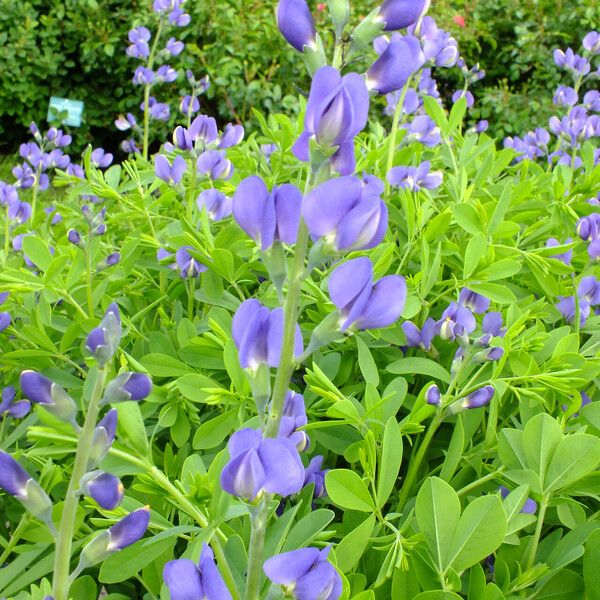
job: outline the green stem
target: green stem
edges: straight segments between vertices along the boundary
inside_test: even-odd
[[[4,228],[4,251],[7,257],[8,256],[9,250],[10,223],[9,216],[9,205],[7,202],[6,206],[6,210]]]
[[[193,322],[194,312],[194,296],[195,290],[196,278],[192,276],[193,277],[187,278],[189,279],[188,290],[188,319]]]
[[[546,511],[549,503],[549,498],[545,495],[541,499],[537,520],[536,529],[529,548],[528,557],[526,563],[526,570],[531,569],[534,565],[543,525]]]
[[[41,168],[39,165],[36,171],[35,183],[32,188],[32,204],[31,221],[33,222],[35,218],[36,212],[37,199],[39,187],[39,179],[41,175]]]
[[[401,511],[410,497],[420,468],[433,438],[444,418],[446,412],[437,412],[430,423],[425,435],[413,460],[410,461],[408,471],[399,496],[398,510]]]
[[[53,594],[54,600],[68,600],[70,584],[69,577],[72,544],[75,520],[78,504],[77,490],[81,479],[86,472],[95,429],[99,414],[102,395],[106,378],[106,368],[97,371],[95,380],[82,431],[79,438],[73,468],[66,495],[59,529],[57,534],[53,578]]]
[[[2,553],[0,556],[0,565],[4,564],[21,538],[23,532],[29,523],[31,519],[29,513],[24,513],[21,518],[19,522]]]
[[[389,138],[386,169],[386,173],[388,174],[393,165],[394,157],[396,148],[397,134],[400,120],[406,95],[411,83],[411,78],[410,76],[402,89],[399,99],[394,112],[391,130]],[[386,181],[386,193],[389,192],[389,183]]]
[[[248,561],[248,568],[245,595],[244,600],[259,600],[262,578],[262,570],[263,554],[267,521],[268,517],[271,495],[267,494],[263,498],[261,504],[251,520],[251,534]]]
[[[88,315],[90,319],[94,317],[93,306],[93,279],[92,264],[93,242],[93,232],[92,227],[89,227],[88,241],[86,249],[87,269],[87,275],[86,290],[88,310]]]

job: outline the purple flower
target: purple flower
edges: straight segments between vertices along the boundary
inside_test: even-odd
[[[106,510],[114,510],[121,503],[124,493],[124,489],[118,477],[101,471],[96,471],[85,474],[80,483],[80,491],[85,495],[92,498],[100,507]]]
[[[439,28],[432,17],[426,16],[422,19],[418,32],[415,26],[410,26],[407,30],[409,34],[414,35],[420,38],[425,60],[432,63],[436,66],[443,67],[450,67],[455,65],[459,57],[458,45],[456,40],[447,32]]]
[[[537,507],[537,503],[532,499],[528,497],[525,502],[520,512],[526,514],[535,514]],[[506,498],[509,495],[510,491],[507,487],[501,485],[499,489],[502,499]]]
[[[190,254],[189,250],[193,250],[192,246],[185,246],[178,249],[175,254],[176,264],[182,278],[196,278],[200,276],[200,274],[208,270],[208,267],[198,261]]]
[[[91,447],[90,458],[87,466],[88,470],[95,468],[107,454],[110,449],[115,438],[118,418],[118,411],[114,408],[109,410],[97,425],[95,429]]]
[[[482,325],[482,329],[484,333],[492,337],[503,337],[506,333],[506,328],[502,327],[503,321],[501,313],[492,311],[486,314],[483,318]]]
[[[573,252],[572,248],[563,253],[552,255],[552,257],[562,262],[566,265],[570,265],[572,258]],[[562,245],[557,239],[553,238],[549,238],[546,243],[546,248],[555,247]],[[569,243],[572,242],[572,238],[568,238],[565,243]]]
[[[224,490],[231,494],[249,501],[253,500],[262,492],[277,494],[284,497],[299,492],[304,483],[304,469],[297,449],[290,440],[279,438],[263,438],[261,432],[251,429],[244,429],[233,434],[228,443],[230,459],[223,469],[221,476],[221,485]]]
[[[279,0],[277,8],[277,23],[281,33],[288,43],[298,51],[303,53],[305,45],[314,48],[316,45],[316,30],[314,20],[306,1],[304,0]]]
[[[155,75],[157,82],[162,82],[171,83],[177,80],[178,74],[177,70],[173,69],[170,65],[161,65],[157,70]]]
[[[423,325],[421,330],[410,321],[405,321],[402,326],[407,342],[407,347],[420,347],[428,351],[431,349],[431,344],[435,334],[435,322],[432,318],[428,318]]]
[[[490,305],[490,300],[486,297],[467,288],[463,288],[460,293],[459,298],[459,304],[468,308],[476,314],[481,314],[487,311]]]
[[[585,49],[593,54],[600,54],[600,33],[596,31],[590,31],[583,39],[582,45]]]
[[[97,148],[92,151],[91,155],[91,159],[92,165],[98,168],[106,168],[110,166],[113,160],[113,154],[105,152],[104,148]]]
[[[560,106],[573,106],[577,103],[578,99],[578,95],[576,91],[571,87],[560,85],[557,89],[555,94],[553,98],[553,104]]]
[[[106,268],[114,266],[120,262],[121,256],[119,252],[113,252],[106,257],[103,264],[101,266],[102,268]]]
[[[178,155],[174,159],[172,165],[165,156],[158,154],[155,157],[155,173],[157,177],[171,185],[178,185],[182,180],[187,168],[187,164],[184,158]]]
[[[208,545],[204,542],[198,566],[187,558],[169,561],[165,566],[163,572],[163,579],[169,591],[171,600],[194,600],[198,599],[215,600],[231,600],[231,596],[215,563],[213,553]]]
[[[485,406],[489,403],[494,395],[495,391],[491,385],[487,385],[469,394],[462,402],[462,407],[467,409],[478,408]]]
[[[14,186],[7,184],[4,182],[0,181],[0,205],[10,205],[14,203],[19,201],[19,198],[17,190]]]
[[[125,131],[136,127],[137,123],[135,117],[130,112],[126,116],[120,115],[115,121],[115,125],[117,129],[121,131]]]
[[[310,440],[307,434],[303,431],[299,431],[300,428],[308,424],[303,395],[289,390],[285,399],[284,408],[278,432],[278,437],[287,439],[297,447],[298,451],[302,451],[308,447]]]
[[[425,393],[425,399],[428,404],[436,406],[440,404],[441,400],[441,394],[438,386],[432,383],[427,389]]]
[[[224,130],[218,142],[218,147],[221,149],[226,149],[238,145],[243,139],[245,134],[244,129],[242,125],[235,125],[230,123],[226,125]]]
[[[20,385],[24,396],[29,399],[32,403],[41,405],[52,414],[64,422],[73,422],[77,412],[77,408],[73,400],[64,389],[36,371],[28,370],[23,370],[20,375]]]
[[[427,10],[429,6],[430,0],[384,0],[379,12],[379,15],[385,24],[384,31],[391,31],[405,28],[416,23],[419,19]]]
[[[452,302],[443,313],[441,318],[436,324],[436,330],[442,339],[447,340],[453,340],[458,336],[466,336],[476,329],[476,321],[471,311],[468,307]]]
[[[489,126],[489,122],[486,120],[480,120],[475,124],[474,129],[475,133],[479,134],[483,133],[487,130]]]
[[[355,73],[350,73],[342,77],[335,68],[327,66],[319,68],[313,78],[307,105],[304,125],[305,129],[292,148],[294,155],[302,161],[309,161],[309,140],[314,137],[319,145],[326,147],[338,147],[331,160],[332,167],[342,175],[352,174],[355,167],[354,146],[353,139],[366,125],[369,107],[369,95],[363,78]]]
[[[554,51],[553,55],[555,63],[558,67],[568,70],[575,76],[584,76],[588,74],[591,68],[590,62],[586,58],[574,53],[571,48],[567,48],[566,52],[559,49]]]
[[[36,180],[35,174],[31,168],[28,164],[24,163],[23,165],[18,165],[13,168],[12,171],[13,176],[17,179],[16,186],[25,189],[31,188],[34,184]]]
[[[56,208],[52,205],[43,208],[44,212],[48,217],[52,215],[52,220],[51,218],[50,224],[53,226],[61,222],[62,220],[62,216],[58,213]]]
[[[256,370],[260,365],[265,363],[272,367],[277,367],[279,363],[283,338],[283,308],[277,308],[272,311],[261,305],[257,299],[248,299],[241,304],[234,315],[232,323],[232,335],[238,351],[240,364],[244,369]],[[296,325],[295,348],[295,357],[302,355],[303,345],[300,328]]]
[[[150,117],[156,120],[163,121],[168,121],[170,114],[170,108],[168,104],[164,103],[157,102],[154,97],[150,97],[148,105],[149,105],[149,111]]]
[[[313,498],[320,498],[328,494],[325,485],[325,476],[328,470],[322,468],[324,457],[321,455],[317,455],[312,458],[308,466],[306,467],[305,472],[304,487],[310,484],[314,484],[314,491]]]
[[[591,90],[584,95],[583,99],[583,103],[584,107],[593,112],[600,112],[600,91],[596,90]]]
[[[2,389],[0,404],[0,416],[7,415],[13,418],[21,418],[27,415],[32,407],[28,400],[19,400],[15,401],[16,391],[13,386],[7,386]]]
[[[139,27],[132,30],[128,33],[128,38],[131,45],[127,48],[126,53],[128,56],[136,58],[148,58],[150,51],[148,42],[151,40],[151,32],[145,27]]]
[[[431,147],[438,145],[441,140],[441,136],[440,129],[430,117],[426,115],[418,115],[409,124],[402,126],[407,130],[410,137],[416,141],[426,146]]]
[[[198,173],[207,176],[213,180],[223,179],[224,180],[230,179],[233,174],[233,164],[225,157],[225,153],[217,150],[206,150],[197,158],[196,166]]]
[[[0,332],[4,331],[6,329],[10,326],[11,322],[11,317],[10,313],[6,312],[0,312]]]
[[[138,66],[134,72],[133,81],[132,79],[134,85],[151,85],[154,81],[154,73],[151,69],[142,66]]]
[[[29,203],[17,201],[10,204],[8,210],[8,218],[15,221],[19,223],[23,223],[27,221],[31,216],[32,212],[32,208]]]
[[[387,207],[381,196],[384,189],[383,182],[371,175],[364,181],[354,176],[346,176],[330,180],[318,186],[307,195],[302,206],[302,214],[313,240],[323,238],[326,243],[332,246],[335,251],[346,251],[372,248],[381,242],[387,229],[388,216]]]
[[[281,585],[297,600],[337,600],[342,595],[342,579],[327,557],[330,551],[330,547],[320,550],[312,547],[308,547],[274,556],[265,561],[263,569],[268,578],[274,583]]]
[[[180,110],[184,116],[193,115],[197,113],[200,109],[200,102],[196,96],[185,95],[182,99],[180,105]]]
[[[205,145],[214,142],[218,136],[217,124],[214,118],[203,115],[198,115],[192,122],[188,130],[192,140],[194,141],[201,140]]]
[[[150,518],[150,511],[148,507],[144,507],[130,513],[107,530],[110,538],[106,549],[110,552],[115,552],[133,544],[142,538],[148,527]]]
[[[274,187],[270,192],[261,178],[257,176],[250,176],[242,181],[238,186],[234,195],[232,204],[233,216],[240,227],[265,251],[272,247],[275,242],[290,244],[295,244],[300,221],[300,214],[302,206],[302,194],[294,185],[286,184]]]
[[[191,18],[189,14],[185,13],[182,8],[177,7],[169,14],[168,21],[173,25],[179,27],[183,27],[187,26],[191,22]]]
[[[165,51],[172,56],[178,56],[183,51],[185,47],[184,43],[178,40],[174,37],[170,37],[166,45]]]
[[[467,108],[471,108],[474,104],[474,99],[473,95],[470,91],[466,90],[458,90],[453,93],[452,98],[452,102],[455,103],[461,98],[465,96],[467,104]]]
[[[86,339],[86,348],[102,368],[110,361],[116,352],[120,342],[122,332],[120,316],[118,305],[113,302],[109,306],[99,326],[91,330]]]
[[[373,283],[373,268],[370,259],[366,257],[361,257],[348,261],[336,268],[330,277],[328,287],[331,299],[340,313],[339,327],[342,332],[351,327],[360,330],[385,327],[395,322],[400,316],[404,308],[407,292],[406,284],[404,278],[397,275],[392,275],[384,277],[377,282]]]
[[[433,189],[438,188],[441,184],[443,179],[443,175],[441,171],[430,171],[430,161],[426,161],[415,167],[399,166],[391,168],[387,176],[388,182],[392,185],[396,185],[403,189],[407,189],[413,191],[418,191],[422,189]]]
[[[106,387],[103,400],[104,404],[112,404],[129,401],[139,401],[145,399],[150,393],[152,389],[152,381],[150,377],[144,373],[124,372],[119,375],[109,383]]]
[[[367,88],[376,90],[380,94],[387,94],[401,89],[412,75],[423,65],[424,59],[419,40],[413,36],[404,36],[394,33],[388,45],[367,72]]]
[[[206,209],[211,219],[217,221],[224,219],[232,214],[232,198],[225,195],[224,193],[213,188],[202,191],[197,199],[197,205],[200,210]]]

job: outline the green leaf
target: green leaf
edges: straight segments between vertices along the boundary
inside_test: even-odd
[[[169,377],[180,376],[188,374],[193,371],[184,363],[177,359],[167,355],[158,353],[155,353],[144,356],[140,361],[143,366],[152,377]]]
[[[543,486],[546,472],[552,458],[563,436],[561,429],[557,421],[548,414],[542,413],[529,420],[525,426],[523,432],[523,447],[528,467],[537,473]]]
[[[414,598],[414,600],[462,600],[461,596],[449,591],[435,590],[423,592]]]
[[[478,293],[484,295],[494,302],[501,304],[511,304],[515,302],[516,298],[513,292],[505,286],[503,285],[492,283],[470,283],[469,288]]]
[[[488,245],[486,238],[482,233],[478,233],[471,238],[467,244],[465,252],[463,271],[463,279],[468,279],[476,269],[480,261],[486,253]]]
[[[449,558],[449,564],[458,572],[465,570],[492,554],[503,543],[506,532],[506,519],[501,500],[495,494],[478,498],[469,504],[464,511],[456,528],[455,534],[451,544],[451,549],[448,554]]]
[[[583,573],[585,586],[588,596],[588,600],[600,600],[600,570],[597,565],[600,565],[600,528],[590,535],[585,546],[585,552],[583,562]]]
[[[419,357],[407,357],[391,363],[386,368],[387,371],[395,374],[420,374],[432,377],[446,383],[450,383],[450,374],[438,363],[430,359]]]
[[[381,459],[379,469],[379,474],[377,484],[377,499],[379,508],[382,508],[385,504],[395,486],[402,461],[403,449],[402,438],[398,424],[395,418],[391,417],[386,424],[383,437]]]
[[[146,456],[148,451],[148,436],[146,432],[144,420],[140,408],[139,403],[134,401],[121,402],[114,406],[118,413],[118,428],[119,440],[123,443],[127,443],[142,456]]]
[[[361,524],[356,527],[342,539],[335,549],[336,563],[341,572],[345,573],[353,569],[365,551],[375,524],[375,515],[369,515]]]
[[[453,211],[453,215],[455,220],[459,226],[472,235],[477,235],[483,232],[483,227],[478,213],[474,207],[465,203],[455,204]]]
[[[450,563],[448,557],[460,518],[460,501],[454,489],[444,481],[436,477],[429,477],[421,487],[416,499],[415,514],[419,528],[425,537],[428,547],[440,574],[445,572]]]
[[[46,271],[50,266],[54,259],[46,243],[36,236],[30,235],[26,235],[23,239],[23,253],[42,271]]]
[[[365,381],[377,387],[379,384],[379,370],[368,347],[364,341],[358,335],[355,336],[358,352],[358,364]]]
[[[196,431],[192,444],[194,449],[208,449],[213,448],[221,444],[238,423],[238,419],[237,415],[238,409],[236,408],[215,417],[205,422]]]
[[[365,512],[371,512],[375,507],[373,501],[366,485],[357,473],[348,469],[336,469],[328,472],[325,477],[326,488],[331,501],[335,504],[343,508]]]
[[[549,492],[555,492],[567,488],[596,469],[600,462],[600,439],[592,435],[586,434],[575,434],[563,438],[559,444],[549,465],[545,481],[544,489]]]
[[[300,548],[310,544],[314,537],[324,529],[334,518],[335,514],[332,510],[326,509],[318,509],[308,513],[296,523],[290,531],[285,540],[282,550],[284,552]]]
[[[546,581],[542,587],[532,596],[532,600],[583,600],[584,596],[585,588],[583,579],[573,571],[565,570],[559,572]],[[588,600],[592,600],[590,596]]]

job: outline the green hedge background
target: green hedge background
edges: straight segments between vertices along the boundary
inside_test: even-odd
[[[28,136],[26,128],[30,121],[44,122],[50,95],[59,95],[86,101],[84,126],[73,133],[77,147],[92,142],[114,149],[122,138],[112,124],[119,112],[136,111],[141,99],[130,80],[137,61],[126,56],[127,32],[132,27],[149,22],[152,0],[0,0],[0,151],[9,152]],[[489,119],[492,133],[502,136],[520,132],[535,125],[544,125],[551,112],[552,90],[561,79],[551,60],[554,47],[579,47],[584,32],[600,27],[597,3],[584,0],[472,0],[459,2],[432,0],[431,14],[458,39],[460,48],[469,65],[479,61],[488,76],[473,89],[477,102],[472,117]],[[204,102],[203,111],[226,120],[236,120],[253,128],[252,108],[264,111],[295,111],[297,92],[308,84],[302,63],[277,32],[274,15],[275,1],[254,0],[205,0],[186,3],[186,10],[192,14],[192,25],[177,32],[186,44],[186,51],[172,62],[175,67],[191,68],[196,75],[209,74],[213,84]],[[438,69],[444,91],[451,93],[458,81],[458,71],[446,72]],[[352,3],[356,19],[378,4],[374,1],[358,0]],[[174,86],[162,89],[174,100],[186,91],[183,76]],[[312,2],[316,19],[326,18]],[[156,134],[167,135],[166,127]]]

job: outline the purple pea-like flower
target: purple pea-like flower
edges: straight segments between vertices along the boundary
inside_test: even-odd
[[[275,242],[279,242],[292,245],[296,242],[302,206],[302,194],[294,185],[288,184],[275,186],[270,192],[261,177],[251,176],[242,181],[238,186],[234,195],[232,205],[233,216],[240,227],[265,251],[272,247]]]
[[[278,437],[287,439],[293,443],[300,452],[306,449],[310,445],[310,440],[307,434],[303,431],[298,430],[308,423],[303,395],[290,390],[287,393],[285,400],[284,407],[278,433]]]
[[[188,559],[180,559],[169,561],[165,566],[163,572],[163,579],[169,591],[171,600],[193,600],[197,599],[212,600],[231,600],[231,596],[215,563],[213,552],[208,545],[204,542],[198,565]]]
[[[407,342],[407,347],[420,347],[428,351],[431,349],[431,345],[435,334],[435,328],[436,322],[430,316],[425,322],[421,330],[413,323],[410,321],[405,321],[402,326]]]
[[[436,324],[436,330],[439,336],[445,340],[453,340],[458,336],[466,336],[476,329],[476,321],[470,308],[454,302],[453,301],[443,313],[441,318]]]
[[[182,180],[187,168],[187,163],[183,157],[178,155],[174,159],[172,165],[165,156],[159,154],[155,156],[155,172],[156,176],[170,185],[178,185]]]
[[[342,580],[336,569],[327,559],[331,546],[321,550],[311,547],[307,547],[274,556],[265,561],[263,569],[268,578],[274,583],[281,585],[297,600],[337,600],[342,595]]]
[[[165,50],[169,55],[173,56],[177,56],[183,52],[185,47],[184,43],[178,40],[174,37],[171,37],[167,42]]]
[[[379,12],[379,16],[385,24],[384,31],[392,31],[408,27],[416,23],[427,10],[431,0],[385,0],[381,6]]]
[[[198,140],[202,141],[206,145],[212,143],[218,138],[218,131],[216,122],[214,118],[203,115],[198,115],[192,122],[188,130],[192,140],[195,142]]]
[[[574,296],[563,298],[555,305],[556,309],[560,312],[568,323],[574,323],[575,321],[576,305]],[[580,326],[583,327],[590,313],[591,309],[589,302],[586,301],[580,297],[579,306],[579,318]]]
[[[196,96],[187,95],[182,98],[180,105],[180,110],[182,114],[186,116],[191,115],[195,115],[200,109],[200,102]]]
[[[194,249],[190,246],[185,246],[178,249],[175,254],[176,265],[182,278],[198,278],[200,274],[207,271],[208,267],[194,258],[189,251]]]
[[[30,204],[26,202],[16,201],[9,204],[8,211],[8,218],[19,223],[23,223],[30,219],[32,212],[32,208]]]
[[[302,216],[314,241],[321,238],[337,252],[372,248],[381,242],[387,229],[388,215],[387,207],[381,196],[384,189],[383,183],[374,176],[369,176],[365,181],[353,176],[346,176],[330,180],[318,186],[305,197],[302,207]]]
[[[36,180],[36,176],[31,168],[28,164],[24,163],[24,164],[15,166],[12,170],[12,175],[17,179],[16,186],[22,189],[26,189],[31,188],[34,184]]]
[[[573,250],[571,249],[563,253],[552,255],[552,257],[562,262],[566,265],[570,265],[572,260]],[[549,238],[546,243],[546,248],[556,247],[562,245],[557,239],[553,238]],[[565,243],[570,243],[573,239],[568,238]]]
[[[115,438],[118,419],[118,411],[114,408],[109,410],[96,426],[91,446],[90,457],[87,468],[92,469],[96,467],[106,455],[110,449]]]
[[[209,216],[212,220],[218,221],[224,219],[232,214],[232,198],[227,196],[222,192],[213,188],[202,191],[197,199],[197,205],[200,210],[206,209]]]
[[[537,510],[537,503],[533,499],[528,497],[520,511],[521,513],[526,514],[534,514]],[[509,495],[510,491],[506,486],[500,486],[499,491],[502,499],[506,498]]]
[[[118,130],[122,131],[126,131],[133,128],[137,127],[137,121],[132,113],[127,113],[127,116],[121,115],[115,120],[115,125]]]
[[[407,32],[411,35],[415,35],[420,38],[425,60],[439,67],[451,67],[455,65],[459,58],[459,54],[457,41],[452,37],[450,33],[439,28],[432,17],[424,16],[419,27],[418,31],[415,24],[408,27]]]
[[[386,178],[390,184],[412,191],[418,191],[422,189],[437,189],[441,184],[443,179],[443,175],[441,171],[430,171],[431,166],[429,161],[425,161],[416,167],[412,166],[399,166],[391,168]]]
[[[194,146],[194,141],[188,129],[181,126],[175,128],[172,139],[174,146],[181,150],[191,150]]]
[[[218,141],[218,147],[221,149],[226,149],[238,145],[243,140],[245,133],[244,129],[242,125],[235,125],[230,123],[226,125],[224,130]]]
[[[124,488],[119,478],[111,474],[100,471],[96,471],[85,474],[82,479],[79,486],[81,493],[91,498],[102,508],[106,510],[113,510],[120,505],[124,494]]]
[[[427,404],[436,406],[440,404],[441,400],[441,394],[439,388],[436,384],[431,384],[428,388],[425,393],[425,399]]]
[[[281,438],[263,438],[261,432],[253,429],[244,429],[233,434],[228,443],[230,459],[223,469],[221,476],[221,485],[224,490],[233,495],[249,501],[253,500],[262,492],[277,494],[284,497],[299,492],[304,483],[304,469],[297,449],[291,441]]]
[[[574,76],[584,76],[590,73],[591,67],[589,60],[581,55],[574,53],[571,48],[567,48],[566,52],[557,48],[554,52],[553,55],[555,63],[558,67],[571,71]]]
[[[469,308],[474,314],[481,314],[487,311],[490,305],[490,299],[467,288],[463,288],[459,295],[459,304]]]
[[[555,94],[553,98],[553,104],[560,106],[574,106],[578,101],[578,95],[576,91],[572,87],[560,85],[557,89]]]
[[[368,257],[360,257],[355,259],[348,261],[335,269],[329,280],[328,286],[331,299],[340,313],[339,327],[342,332],[350,328],[354,328],[360,330],[385,327],[395,322],[400,316],[404,308],[407,292],[406,284],[403,277],[396,275],[385,276],[374,284],[373,279],[373,265]]]
[[[583,104],[586,109],[592,112],[600,112],[600,91],[596,90],[590,90],[584,95],[583,100]]]
[[[10,313],[5,311],[6,312],[0,312],[0,332],[4,331],[6,329],[10,326],[12,321]]]
[[[136,58],[148,58],[150,50],[149,47],[149,42],[151,38],[151,33],[147,28],[142,26],[129,31],[128,38],[130,45],[127,49],[126,52],[128,56]]]
[[[115,404],[120,402],[133,401],[140,401],[146,398],[150,393],[152,389],[152,379],[145,373],[123,372],[109,383],[106,387],[103,400],[103,404]]]
[[[203,152],[197,159],[196,166],[198,173],[209,177],[210,179],[215,180],[221,179],[226,180],[230,179],[233,174],[233,165],[226,157],[224,152],[210,149]]]
[[[179,27],[183,27],[187,26],[191,22],[191,18],[189,14],[185,13],[182,8],[176,6],[169,15],[168,20],[172,25]]]
[[[120,262],[121,256],[119,252],[113,252],[106,257],[102,265],[101,264],[101,268],[108,268],[114,266]]]
[[[168,121],[170,114],[170,108],[168,104],[158,102],[154,97],[150,97],[148,105],[149,107],[149,113],[150,117],[156,120],[163,121]]]
[[[369,107],[369,94],[363,78],[355,73],[350,73],[342,77],[334,67],[325,66],[317,70],[313,79],[307,105],[303,132],[293,146],[292,151],[297,158],[306,162],[310,160],[309,143],[311,138],[315,138],[318,144],[327,148],[338,147],[331,159],[331,167],[342,175],[351,175],[355,170],[354,138],[366,125]]]
[[[409,124],[402,126],[407,129],[409,136],[416,141],[426,146],[431,147],[438,145],[441,141],[441,133],[439,128],[431,118],[427,115],[417,115]]]
[[[10,206],[12,203],[20,201],[19,200],[17,189],[13,186],[4,182],[0,181],[0,205]]]
[[[600,54],[600,33],[596,31],[590,31],[583,39],[582,44],[585,49],[593,54]]]
[[[262,306],[257,299],[248,299],[239,306],[232,320],[232,335],[237,348],[241,367],[255,371],[263,363],[275,368],[279,366],[283,336],[283,309],[279,307],[271,311],[266,307]],[[296,357],[301,356],[303,349],[303,343],[300,328],[296,326],[295,344],[294,353]]]
[[[48,217],[52,216],[50,223],[53,226],[61,222],[62,218],[61,214],[57,212],[57,209],[52,205],[43,208],[44,212]]]
[[[471,393],[463,400],[462,405],[463,408],[471,409],[483,407],[489,404],[495,392],[494,388],[490,385],[487,385]]]
[[[173,69],[170,65],[161,65],[157,70],[155,75],[157,82],[162,82],[171,83],[177,80],[178,74],[177,70]]]
[[[326,496],[327,492],[325,482],[325,476],[328,470],[329,469],[323,469],[323,463],[324,457],[321,455],[317,455],[312,458],[305,470],[304,487],[310,484],[314,484],[314,489],[313,498],[320,498]]]
[[[109,537],[109,541],[107,547],[107,551],[112,552],[118,551],[136,542],[142,538],[148,527],[150,519],[150,511],[149,507],[144,507],[130,513],[107,530]]]
[[[474,128],[474,132],[478,134],[484,133],[489,127],[489,122],[486,120],[480,120],[475,124]]]
[[[31,403],[27,400],[15,400],[16,396],[16,389],[12,386],[5,386],[2,390],[0,401],[0,416],[5,416],[7,415],[13,418],[22,418],[28,414],[31,409]]]
[[[132,81],[134,85],[151,85],[154,81],[154,73],[151,69],[142,66],[138,66],[135,71]]]
[[[122,332],[120,316],[118,305],[114,302],[109,305],[103,318],[98,327],[94,328],[87,336],[86,347],[89,352],[96,360],[102,369],[113,357],[119,345]]]
[[[367,72],[367,88],[383,95],[399,90],[403,87],[412,75],[419,70],[424,63],[424,58],[419,40],[413,36],[402,36],[394,32],[388,45]]]
[[[485,334],[491,337],[503,337],[506,333],[506,329],[503,325],[502,313],[493,311],[488,313],[483,317],[482,324],[482,329]]]
[[[452,102],[455,103],[461,98],[465,97],[467,104],[467,108],[471,108],[474,104],[474,96],[470,91],[466,90],[458,90],[453,93],[452,98]]]
[[[304,52],[305,45],[312,48],[316,47],[316,32],[315,23],[306,0],[279,0],[277,8],[277,22],[280,32],[289,44],[299,52]]]
[[[105,152],[104,148],[97,148],[92,151],[91,155],[91,159],[92,165],[98,168],[105,168],[109,167],[112,163],[113,159],[113,154]]]
[[[20,383],[23,395],[33,403],[41,405],[47,410],[61,420],[65,422],[69,422],[73,423],[77,412],[77,408],[74,401],[64,389],[36,371],[28,370],[23,370],[20,375]]]

